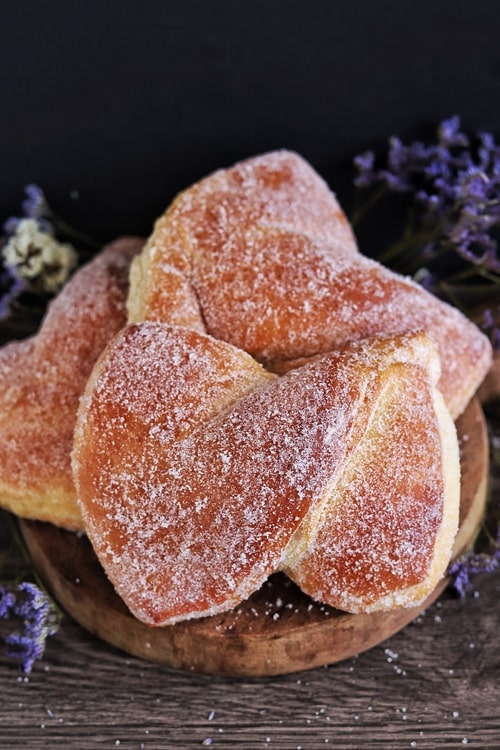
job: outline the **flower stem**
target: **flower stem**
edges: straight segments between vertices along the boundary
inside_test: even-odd
[[[382,184],[370,194],[366,201],[359,205],[359,200],[357,206],[355,206],[350,219],[351,225],[354,229],[359,222],[366,214],[388,191],[386,186]]]

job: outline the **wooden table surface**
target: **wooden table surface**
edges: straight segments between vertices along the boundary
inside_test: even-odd
[[[29,677],[2,656],[0,660],[0,748],[117,748],[131,750],[165,748],[277,748],[290,750],[318,748],[428,748],[500,748],[500,571],[476,577],[474,591],[463,601],[449,590],[413,623],[383,644],[345,662],[301,673],[262,679],[227,679],[180,672],[132,658],[93,638],[66,616],[58,633],[49,639],[43,660],[36,663]]]
[[[148,750],[202,747],[295,750],[315,750],[321,748],[368,750],[465,748],[500,750],[500,570],[474,577],[474,589],[462,600],[449,587],[434,604],[403,630],[371,650],[337,664],[293,674],[255,679],[234,679],[178,671],[129,656],[90,635],[66,615],[58,632],[48,640],[44,658],[26,675],[0,652],[0,748],[9,750],[38,748]],[[493,462],[490,513],[500,519],[500,468]],[[6,556],[10,532],[6,514],[0,510],[0,560]],[[500,409],[489,415],[492,444],[500,445]],[[498,394],[496,380],[493,391]]]

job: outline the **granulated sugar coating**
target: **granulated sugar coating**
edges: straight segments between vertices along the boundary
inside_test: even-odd
[[[278,378],[268,373],[244,352],[211,337],[184,328],[151,322],[127,326],[112,342],[94,370],[82,402],[75,435],[74,472],[88,534],[106,572],[130,610],[142,621],[159,625],[228,610],[257,590],[273,571],[283,567],[299,571],[301,558],[309,560],[318,536],[320,551],[325,542],[318,528],[332,508],[341,520],[342,493],[349,481],[355,487],[357,479],[353,468],[356,456],[387,448],[396,429],[401,429],[401,444],[410,418],[428,430],[419,430],[419,452],[433,453],[436,468],[413,500],[386,495],[386,484],[376,481],[362,500],[363,524],[374,522],[382,504],[399,504],[399,512],[387,512],[388,526],[373,523],[375,536],[366,536],[358,555],[371,557],[373,549],[385,544],[388,529],[396,542],[391,571],[371,599],[401,590],[406,550],[424,536],[416,505],[423,505],[429,523],[417,570],[409,584],[421,586],[415,593],[420,597],[428,576],[440,575],[458,522],[458,476],[440,476],[444,462],[453,459],[458,468],[458,450],[452,422],[437,417],[434,407],[434,384],[440,371],[432,345],[424,334],[364,343],[330,355]],[[390,399],[403,388],[409,414],[401,423]],[[333,550],[346,530],[341,523],[327,523]],[[328,592],[329,582],[316,582],[316,589]],[[417,454],[407,446],[407,462]],[[406,387],[413,378],[419,387]]]
[[[321,521],[305,531],[314,541],[297,563],[284,570],[309,596],[341,609],[364,612],[412,605],[430,593],[441,577],[449,558],[458,523],[458,505],[456,501],[459,485],[457,446],[453,434],[453,426],[438,393],[430,393],[427,375],[420,367],[407,366],[405,374],[392,372],[387,379],[363,439],[346,462],[335,486],[335,492],[324,506]],[[303,535],[306,522],[297,534]]]
[[[134,238],[123,238],[107,248],[90,263],[79,270],[49,307],[38,334],[30,339],[11,343],[0,350],[0,505],[21,516],[46,521],[72,529],[83,528],[72,477],[70,457],[78,401],[94,363],[106,343],[125,323],[125,304],[130,260],[142,247],[142,241]]]
[[[199,292],[197,281],[205,268],[216,268],[215,285],[224,286],[233,281],[233,274],[246,274],[244,262],[236,265],[224,261],[224,252],[257,250],[252,231],[280,229],[319,239],[355,254],[357,249],[352,230],[335,197],[324,182],[301,157],[286,151],[279,151],[241,162],[231,169],[219,170],[180,194],[166,213],[158,220],[143,257],[134,265],[129,300],[129,320],[157,319],[176,324],[186,324],[189,319],[192,327],[196,327],[196,298]],[[200,300],[204,315],[208,309],[207,300]]]
[[[423,329],[428,332],[439,350],[442,366],[440,388],[454,418],[462,412],[491,364],[491,348],[485,336],[457,310],[440,301],[420,287],[360,255],[348,223],[333,194],[309,165],[299,155],[286,151],[277,151],[244,161],[227,170],[220,170],[183,192],[158,222],[142,254],[133,265],[129,303],[129,321],[154,320],[183,325],[202,331],[242,348],[270,369],[281,371],[291,366],[289,361],[336,349],[352,341],[380,334],[387,335]]]

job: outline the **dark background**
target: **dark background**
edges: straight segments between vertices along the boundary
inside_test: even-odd
[[[352,156],[368,147],[382,147],[393,132],[407,139],[432,133],[439,119],[460,113],[465,129],[487,128],[500,136],[500,3],[496,0],[330,0],[252,0],[181,0],[47,2],[3,0],[0,11],[0,218],[17,212],[26,182],[39,183],[56,209],[82,229],[105,241],[122,232],[149,233],[153,221],[178,190],[218,167],[272,148],[285,147],[299,151],[323,174],[349,210],[353,175]]]

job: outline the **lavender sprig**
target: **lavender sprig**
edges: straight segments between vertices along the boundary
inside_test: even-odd
[[[0,606],[0,641],[3,641],[5,656],[20,662],[25,673],[30,673],[36,660],[43,658],[47,639],[56,633],[62,620],[62,612],[44,588],[37,575],[13,517],[3,511],[2,522],[5,518],[10,530],[8,547],[2,551],[1,559]]]
[[[461,128],[460,118],[456,115],[442,121],[437,128],[435,140],[431,143],[416,141],[406,144],[396,136],[390,138],[386,157],[380,160],[372,149],[359,155],[353,160],[357,171],[355,185],[366,198],[351,219],[358,230],[361,221],[383,198],[398,200],[397,211],[401,206],[401,196],[405,198],[406,221],[398,238],[376,255],[377,259],[397,271],[408,274],[431,292],[443,296],[471,316],[489,337],[495,349],[500,351],[500,326],[498,320],[498,301],[500,289],[500,261],[498,250],[500,223],[500,148],[492,134],[481,131],[470,137]],[[485,526],[483,530],[490,539],[490,552],[479,552],[473,548],[452,563],[448,571],[454,588],[462,598],[471,587],[473,575],[497,570],[500,566],[500,521],[492,519],[497,526],[496,540]],[[500,467],[493,454],[492,473]],[[479,312],[475,309],[479,302],[483,305]]]
[[[30,673],[35,662],[43,657],[47,638],[57,632],[59,625],[59,612],[46,592],[34,583],[29,581],[24,581],[16,585],[0,585],[0,618],[14,622],[13,629],[3,636],[6,656],[21,661],[24,673]]]
[[[408,200],[408,221],[402,237],[378,256],[379,260],[402,272],[426,278],[427,285],[437,292],[443,291],[443,284],[500,283],[500,265],[497,236],[500,225],[500,148],[492,134],[480,131],[471,138],[461,130],[460,118],[456,115],[440,122],[435,142],[428,144],[418,140],[405,145],[396,135],[390,138],[386,157],[379,167],[376,154],[370,150],[354,158],[357,174],[354,184],[363,192],[370,189],[369,197],[352,218],[354,225],[383,197],[398,194],[405,195]]]
[[[472,576],[484,573],[490,573],[499,568],[500,564],[500,544],[491,554],[483,553],[479,553],[472,550],[458,558],[450,565],[448,572],[452,580],[452,586],[461,598],[465,597],[467,592],[473,587]]]

